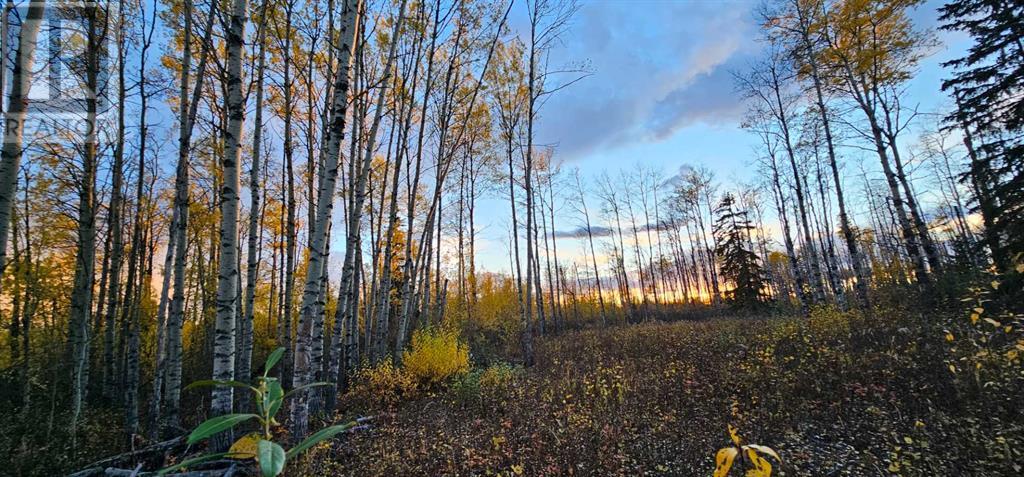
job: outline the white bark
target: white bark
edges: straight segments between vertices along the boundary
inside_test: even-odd
[[[383,112],[384,96],[391,77],[391,70],[396,58],[398,39],[405,16],[406,0],[402,0],[399,6],[398,16],[392,31],[390,48],[384,68],[384,74],[378,94],[375,115],[367,140],[364,156],[357,172],[352,204],[346,229],[346,250],[339,292],[343,299],[338,302],[339,312],[355,302],[356,293],[352,285],[355,279],[355,269],[359,254],[357,246],[361,219],[374,147],[373,141],[377,133]],[[304,397],[300,397],[292,415],[293,434],[300,435],[297,430],[304,430],[307,409]],[[308,296],[312,304],[318,295],[319,275],[307,275],[307,282],[303,302],[303,310]],[[309,348],[308,343],[313,309],[310,305],[308,318],[303,311],[303,328],[300,334],[300,342],[305,341],[303,352],[307,354],[308,359]],[[340,367],[331,369],[331,378],[336,379]],[[332,354],[341,351],[332,344]],[[298,379],[299,361],[297,357],[296,364],[296,374]],[[342,51],[346,55],[351,55],[350,51]],[[318,219],[318,228],[322,225]],[[332,366],[336,364],[332,358]]]
[[[111,195],[108,216],[108,244],[112,243],[109,257],[104,257],[109,263],[109,286],[104,297],[101,285],[100,308],[104,308],[102,301],[106,299],[106,310],[102,318],[104,322],[103,365],[103,395],[107,400],[114,396],[116,387],[114,349],[116,315],[119,309],[121,273],[124,247],[124,238],[122,233],[123,181],[125,134],[125,98],[126,94],[125,75],[125,62],[124,19],[122,10],[119,17],[118,34],[118,98],[117,139],[113,156]]]
[[[73,380],[72,392],[73,396],[71,425],[72,443],[74,448],[78,421],[89,377],[89,326],[93,300],[93,281],[95,277],[95,246],[96,236],[95,191],[98,155],[98,137],[96,125],[98,99],[93,95],[86,99],[86,122],[90,125],[80,144],[82,159],[82,174],[79,186],[78,223],[74,281],[71,296],[69,331]],[[84,10],[86,29],[86,44],[84,80],[89,91],[97,91],[99,72],[99,45],[101,41],[101,30],[106,30],[98,24],[103,19],[95,5]]]
[[[361,0],[347,0],[342,14],[338,48],[339,67],[335,74],[333,90],[330,107],[331,115],[325,152],[324,176],[321,182],[317,206],[317,221],[314,226],[313,249],[311,253],[301,307],[304,325],[308,323],[310,330],[300,326],[300,340],[296,350],[296,379],[304,381],[310,369],[310,339],[312,319],[310,315],[315,312],[316,302],[320,298],[319,282],[323,275],[327,229],[331,219],[340,155],[340,147],[344,137],[350,79],[349,74],[352,64],[353,52],[358,36],[356,18],[362,6]],[[295,408],[305,408],[293,412],[293,423],[301,420],[301,431],[305,429],[308,404],[304,394],[292,403]],[[336,324],[331,344],[332,370],[337,371],[335,357],[338,352],[340,324]],[[333,380],[336,373],[329,378]]]
[[[214,2],[207,16],[196,79],[191,98],[188,97],[191,59],[191,42],[186,42],[182,66],[180,92],[179,142],[178,159],[175,182],[175,193],[171,229],[171,238],[168,245],[166,264],[173,256],[173,294],[167,326],[167,359],[165,397],[167,414],[164,424],[169,429],[178,428],[182,362],[182,345],[181,332],[184,319],[186,249],[187,249],[188,208],[189,158],[192,132],[204,81],[217,2]],[[192,0],[185,0],[185,14],[190,18],[192,10]],[[186,30],[186,39],[191,36],[190,30]],[[185,23],[191,25],[190,20]]]
[[[6,253],[13,203],[15,199],[15,191],[23,148],[23,132],[28,104],[28,94],[32,81],[33,59],[44,10],[44,0],[30,2],[26,17],[21,27],[11,78],[11,88],[7,112],[4,118],[4,140],[0,158],[0,272],[6,267]]]
[[[236,363],[236,379],[246,383],[250,380],[253,343],[253,324],[256,283],[259,263],[260,223],[260,163],[262,148],[263,106],[264,97],[263,91],[266,56],[264,36],[266,29],[264,23],[269,2],[265,0],[260,13],[261,26],[258,37],[259,47],[255,86],[256,96],[252,159],[249,182],[250,196],[247,254],[246,285],[245,291],[242,322],[240,326],[239,348]]]
[[[224,138],[223,181],[220,192],[221,204],[220,249],[214,342],[213,378],[219,380],[232,380],[234,376],[234,355],[235,307],[237,302],[238,266],[238,234],[240,142],[245,111],[242,89],[242,62],[247,4],[247,0],[233,0],[226,43],[227,49],[227,95],[225,101],[227,124]],[[227,414],[232,411],[233,387],[219,386],[212,389],[211,416]],[[229,442],[225,433],[214,437],[212,445],[217,451],[226,448]]]

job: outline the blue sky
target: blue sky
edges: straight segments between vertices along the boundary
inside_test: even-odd
[[[568,63],[586,62],[591,75],[554,95],[543,106],[536,129],[536,143],[555,147],[555,158],[567,168],[579,168],[585,181],[590,182],[605,170],[614,178],[622,170],[632,170],[641,165],[670,175],[686,164],[709,167],[726,187],[737,182],[754,182],[756,138],[738,126],[746,106],[734,89],[733,72],[742,71],[760,55],[759,26],[754,19],[757,0],[581,0],[581,7],[559,44],[552,50],[550,63],[554,69]],[[509,258],[509,204],[502,193],[482,199],[477,211],[478,265],[489,271],[508,271]],[[946,73],[938,64],[961,54],[968,40],[960,34],[937,33],[941,46],[921,64],[920,71],[909,84],[909,104],[917,104],[922,112],[942,110],[948,102],[938,88]],[[874,171],[878,160],[855,148],[847,147],[839,151],[846,171],[859,173],[861,164]],[[942,1],[929,0],[912,14],[918,28],[934,29],[937,25],[936,10]],[[149,118],[156,130],[172,129],[175,124],[165,103],[156,100]],[[524,0],[517,0],[509,24],[525,38],[526,12]],[[557,218],[559,231],[576,229],[581,223],[570,207],[562,207]],[[558,245],[561,260],[581,255],[579,239],[561,238]],[[858,182],[846,185],[849,197],[855,202],[864,199]],[[597,199],[590,198],[591,214],[597,213]],[[157,66],[158,52],[150,56],[151,69]],[[173,173],[173,165],[162,164],[165,175]],[[335,235],[336,247],[341,247],[340,237]],[[156,40],[157,46],[166,41],[166,37]]]
[[[552,65],[586,60],[593,75],[559,92],[544,105],[537,130],[538,143],[556,145],[556,158],[570,168],[578,167],[586,181],[607,170],[613,177],[622,169],[634,169],[640,164],[671,174],[685,164],[706,166],[715,172],[717,178],[726,184],[755,181],[752,160],[757,139],[738,126],[745,107],[733,88],[732,72],[744,70],[760,51],[754,1],[670,0],[585,0],[562,44],[552,52]],[[936,32],[940,47],[922,63],[918,75],[909,83],[908,104],[917,104],[921,112],[940,111],[948,101],[938,88],[946,73],[938,64],[962,53],[967,41],[962,35]],[[491,271],[508,270],[508,220],[508,203],[490,198],[482,203],[478,229],[480,235],[479,264]],[[840,151],[846,171],[859,173],[861,164],[870,171],[878,161],[849,146]],[[912,13],[918,28],[936,29],[938,1],[931,0]],[[579,223],[568,207],[559,218],[558,229],[574,229]],[[560,254],[580,253],[578,239],[560,239]],[[864,195],[858,184],[847,184],[854,201]],[[522,29],[525,18],[512,17],[513,28]]]

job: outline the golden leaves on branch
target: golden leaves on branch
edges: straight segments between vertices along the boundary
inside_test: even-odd
[[[728,477],[730,471],[733,467],[738,455],[746,468],[744,477],[771,477],[773,466],[764,456],[770,456],[781,464],[781,457],[770,447],[754,444],[743,444],[742,439],[738,433],[738,429],[729,424],[728,431],[733,446],[723,448],[718,451],[715,459],[716,467],[712,477]]]

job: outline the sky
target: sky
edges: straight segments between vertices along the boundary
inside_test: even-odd
[[[614,178],[621,170],[634,170],[639,166],[660,170],[669,177],[685,165],[706,166],[725,184],[755,181],[752,163],[758,138],[738,126],[746,107],[734,88],[733,74],[744,70],[760,55],[759,26],[755,20],[756,1],[730,0],[584,0],[562,42],[552,51],[551,65],[586,62],[591,75],[554,95],[544,106],[537,125],[537,143],[555,146],[555,158],[568,168],[578,168],[587,182],[606,171]],[[908,104],[916,104],[921,112],[935,112],[948,104],[938,87],[947,73],[939,64],[958,55],[966,46],[966,38],[958,34],[935,32],[940,45],[922,63],[918,73],[908,86]],[[489,271],[508,271],[508,202],[492,198],[482,201],[478,230],[478,263]],[[938,1],[931,0],[919,7],[911,16],[918,28],[936,30]],[[844,148],[840,152],[847,174],[874,166],[859,148]],[[582,255],[579,239],[565,238],[558,240],[560,258]],[[556,220],[559,230],[576,228],[580,223],[571,207],[563,207]],[[525,18],[512,17],[512,28],[524,31]],[[853,187],[852,201],[858,201],[863,192]]]
[[[756,137],[738,126],[746,107],[734,87],[733,74],[746,70],[760,55],[759,28],[755,13],[759,0],[580,0],[581,7],[550,54],[551,69],[583,63],[590,75],[552,95],[543,105],[535,128],[536,144],[554,147],[555,160],[567,169],[578,168],[587,185],[604,172],[614,177],[642,166],[661,171],[667,178],[686,166],[702,166],[711,169],[720,183],[730,184],[755,182]],[[481,269],[498,272],[509,271],[509,204],[500,191],[481,200],[477,212],[477,262]],[[939,64],[961,54],[969,41],[959,33],[935,32],[940,45],[921,64],[918,73],[908,84],[908,102],[925,112],[942,111],[949,103],[938,87],[947,73]],[[859,175],[861,166],[873,171],[877,160],[854,146],[839,150],[845,173]],[[911,14],[917,28],[936,30],[936,9],[942,1],[928,0]],[[513,33],[526,40],[527,24],[525,1],[516,0],[509,22]],[[557,228],[565,233],[582,225],[573,208],[557,203]],[[567,236],[558,240],[560,260],[582,259],[581,240]],[[157,128],[172,128],[175,122],[165,103],[157,102],[149,117]],[[853,209],[864,199],[862,189],[846,184]],[[589,197],[592,216],[598,208],[597,199]],[[33,86],[33,93],[45,94],[45,84]],[[165,173],[174,169],[164,164]],[[156,63],[157,53],[149,61]]]

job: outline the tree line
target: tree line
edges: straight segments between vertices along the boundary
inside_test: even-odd
[[[990,269],[1019,277],[1022,211],[1021,7],[1010,3],[956,0],[941,7],[942,28],[967,32],[974,44],[965,57],[946,64],[951,108],[936,115],[909,105],[908,86],[936,40],[911,22],[912,0],[772,0],[757,10],[763,53],[749,69],[735,72],[736,91],[748,107],[742,126],[759,139],[756,181],[729,185],[700,165],[667,172],[651,167],[588,178],[557,159],[555,147],[537,142],[537,126],[547,100],[592,73],[579,64],[554,65],[552,53],[570,31],[579,4],[570,1],[366,0],[118,0],[74,8],[42,1],[5,8],[6,47],[4,144],[0,158],[0,258],[6,345],[3,355],[4,409],[33,431],[4,439],[10,448],[41,446],[50,453],[88,454],[93,426],[113,419],[129,438],[123,446],[180,434],[205,409],[213,417],[246,407],[230,386],[183,393],[183,385],[200,378],[249,382],[255,360],[283,345],[279,376],[287,389],[321,381],[331,386],[299,393],[287,412],[291,436],[305,436],[311,416],[329,415],[360,367],[400,358],[415,329],[459,325],[467,334],[490,319],[518,360],[532,365],[536,337],[575,328],[673,318],[707,305],[757,311],[773,307],[805,314],[816,305],[870,310],[879,289],[936,290],[948,276]],[[99,92],[61,113],[91,127],[29,129],[36,114],[29,96],[42,56],[82,90]],[[508,274],[493,274],[478,267],[479,206],[483,198],[501,199],[507,208]],[[38,41],[40,28],[54,29],[54,18],[77,26],[57,50]]]

